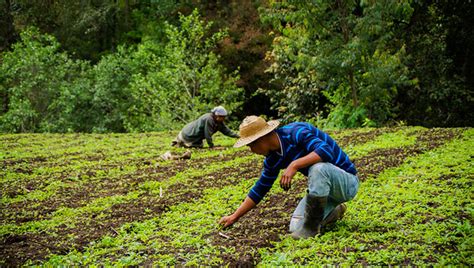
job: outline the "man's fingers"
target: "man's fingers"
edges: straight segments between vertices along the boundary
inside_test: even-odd
[[[286,187],[286,177],[283,175],[280,181],[280,184],[281,188],[285,189]]]
[[[233,221],[228,217],[225,217],[221,218],[221,219],[218,224],[223,225],[223,228],[226,228],[232,225],[233,223]]]
[[[280,185],[282,189],[286,190],[286,191],[290,189],[291,185],[291,180],[288,176],[284,175],[283,175],[280,181]]]
[[[227,223],[227,219],[228,218],[225,217],[221,218],[219,222],[217,223],[221,225],[226,225]]]

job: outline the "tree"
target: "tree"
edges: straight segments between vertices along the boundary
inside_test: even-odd
[[[227,33],[220,31],[211,35],[209,30],[212,24],[203,22],[200,17],[196,9],[190,16],[181,15],[179,28],[168,23],[165,30],[169,41],[162,49],[151,41],[147,42],[140,46],[137,53],[141,54],[140,58],[148,58],[150,68],[146,74],[136,74],[131,85],[131,96],[134,104],[130,107],[126,122],[127,129],[133,131],[153,130],[172,127],[173,122],[186,123],[193,119],[201,113],[209,111],[212,106],[223,104],[231,111],[241,104],[242,90],[235,85],[238,78],[237,71],[227,75],[223,67],[219,63],[219,57],[212,52],[216,45]]]
[[[81,61],[71,60],[66,53],[59,52],[59,44],[53,36],[41,34],[37,28],[29,28],[21,33],[21,41],[13,45],[13,50],[5,53],[0,69],[0,89],[3,95],[9,96],[8,103],[8,109],[0,113],[0,130],[11,132],[58,132],[75,131],[78,124],[75,115],[78,111],[75,106],[83,96],[83,87],[87,88],[88,81],[81,80],[88,69],[88,63]]]
[[[397,103],[400,108],[399,119],[411,124],[429,126],[468,126],[473,124],[472,108],[474,104],[474,55],[473,51],[474,43],[474,5],[468,1],[417,1],[412,3],[414,12],[405,30],[399,33],[406,44],[408,57],[404,60],[410,71],[410,76],[415,78],[418,82],[416,86],[402,87],[399,91]]]
[[[273,63],[269,70],[282,85],[282,89],[266,89],[268,95],[278,96],[274,103],[286,119],[306,119],[319,116],[328,111],[329,124],[345,127],[353,127],[369,124],[380,125],[393,117],[393,100],[398,88],[414,82],[407,78],[408,69],[401,63],[406,49],[393,33],[410,18],[412,10],[408,1],[338,1],[322,0],[320,1],[298,1],[274,2],[262,19],[273,24],[280,33],[274,40],[273,50],[269,56]]]
[[[134,76],[138,73],[146,71],[149,66],[146,63],[150,60],[143,58],[137,58],[136,51],[133,47],[119,46],[117,52],[105,56],[92,68],[93,84],[89,91],[91,92],[90,109],[91,119],[88,123],[91,132],[126,132],[125,122],[127,111],[132,104],[130,86]]]

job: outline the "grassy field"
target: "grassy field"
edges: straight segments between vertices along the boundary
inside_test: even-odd
[[[168,146],[176,133],[118,134],[36,134],[0,135],[0,179],[1,187],[0,266],[37,265],[106,265],[171,265],[290,266],[335,264],[340,265],[474,265],[474,236],[473,231],[474,129],[429,129],[418,127],[359,129],[328,132],[349,155],[356,165],[362,182],[357,197],[350,202],[344,219],[314,238],[295,241],[289,237],[288,228],[290,215],[306,190],[306,178],[298,174],[291,190],[286,192],[275,186],[260,204],[233,227],[225,230],[219,228],[217,221],[237,208],[259,176],[263,158],[250,153],[248,148],[232,149],[233,140],[221,135],[215,135],[216,149],[192,149],[192,158],[187,160],[164,160],[159,156],[169,149],[179,154],[185,151]]]

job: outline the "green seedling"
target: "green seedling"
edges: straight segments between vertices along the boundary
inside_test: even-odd
[[[10,154],[2,153],[0,157],[5,169],[0,170],[0,183],[6,194],[1,197],[2,224],[0,230],[6,257],[2,262],[7,266],[18,255],[19,264],[46,266],[112,266],[145,265],[168,266],[221,266],[243,264],[266,266],[338,265],[345,266],[433,265],[468,266],[473,262],[473,215],[472,188],[474,132],[470,129],[431,129],[405,127],[392,129],[362,129],[335,131],[333,136],[350,155],[365,165],[378,165],[370,168],[360,167],[368,179],[361,184],[358,195],[349,204],[345,217],[326,232],[314,238],[298,241],[288,238],[287,227],[290,216],[299,199],[305,195],[306,179],[297,175],[289,192],[282,191],[277,180],[275,186],[257,208],[231,228],[223,230],[217,221],[237,208],[259,176],[262,158],[249,153],[248,148],[238,149],[230,148],[235,140],[217,135],[215,142],[223,148],[193,150],[191,159],[180,161],[160,161],[158,156],[171,148],[167,146],[176,133],[78,135],[40,134],[0,135],[1,144]],[[384,153],[395,150],[401,159],[395,166]],[[101,231],[99,235],[80,244],[81,238],[94,235]],[[76,194],[81,197],[70,203],[67,198]],[[443,140],[430,140],[433,133]],[[28,247],[36,246],[37,251],[27,252]],[[181,153],[185,150],[172,148],[173,152]],[[89,196],[78,195],[86,189]],[[54,209],[45,213],[47,206]]]

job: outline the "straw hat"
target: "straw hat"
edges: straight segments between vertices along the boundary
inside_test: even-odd
[[[241,147],[250,143],[260,138],[274,130],[279,124],[279,121],[275,120],[270,120],[272,121],[267,122],[262,118],[257,116],[251,115],[253,116],[247,116],[240,125],[239,129],[239,133],[240,137],[234,145],[234,147]]]

